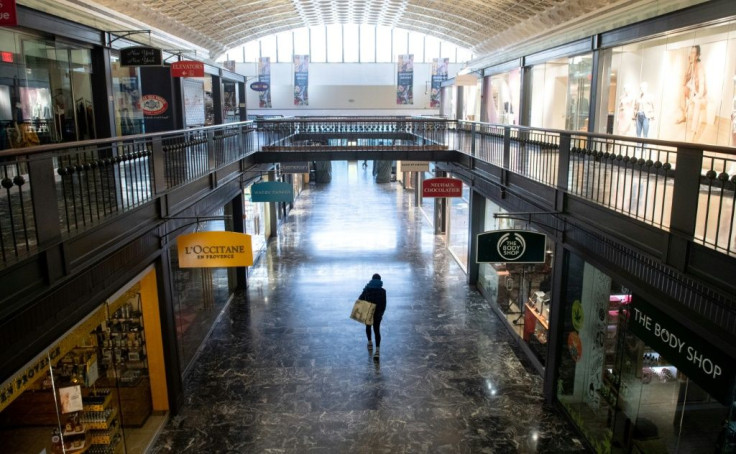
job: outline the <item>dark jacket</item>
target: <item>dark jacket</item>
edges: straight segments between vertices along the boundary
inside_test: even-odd
[[[381,317],[385,311],[386,307],[386,291],[382,287],[382,281],[373,279],[368,283],[362,292],[359,298],[360,299],[376,304],[376,309],[374,317]]]

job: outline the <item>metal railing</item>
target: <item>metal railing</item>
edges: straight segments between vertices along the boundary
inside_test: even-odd
[[[337,148],[356,150],[355,142],[366,144],[357,150],[455,150],[666,231],[672,229],[698,243],[727,254],[736,254],[735,221],[736,149],[606,135],[420,117],[305,117],[270,119],[163,133],[25,148],[0,152],[0,252],[1,267],[34,253],[38,245],[77,234],[111,217],[152,201],[157,195],[178,187],[257,151],[327,150],[329,138],[348,138],[351,145]]]

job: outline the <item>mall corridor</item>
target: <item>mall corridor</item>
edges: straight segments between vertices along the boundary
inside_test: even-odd
[[[296,200],[295,205],[266,252],[249,272],[249,285],[244,294],[237,295],[214,328],[185,382],[185,402],[180,412],[170,420],[151,451],[158,453],[262,453],[266,452],[313,453],[467,453],[586,452],[570,425],[554,410],[543,405],[542,378],[522,362],[509,333],[479,293],[468,288],[463,273],[412,198],[398,183],[375,184],[370,171],[357,163],[334,162],[332,183],[307,187]],[[352,304],[374,272],[381,273],[389,300],[382,327],[381,361],[374,361],[367,348],[363,326],[348,318]]]

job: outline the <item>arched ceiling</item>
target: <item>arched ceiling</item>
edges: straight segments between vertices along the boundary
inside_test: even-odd
[[[401,28],[425,33],[470,49],[479,58],[532,39],[544,39],[544,35],[565,28],[574,28],[583,18],[591,21],[609,18],[613,15],[641,20],[642,7],[650,11],[649,16],[698,3],[704,0],[385,0],[381,1],[359,0],[59,0],[47,2],[36,0],[18,0],[22,4],[55,3],[75,4],[80,10],[86,5],[90,10],[115,12],[187,41],[209,51],[210,58],[214,59],[231,48],[264,36],[301,27],[335,24],[370,24]]]

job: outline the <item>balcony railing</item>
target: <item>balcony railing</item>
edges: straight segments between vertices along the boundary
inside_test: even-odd
[[[112,217],[153,201],[156,197],[258,151],[322,151],[330,147],[360,151],[455,150],[655,227],[676,233],[725,254],[736,255],[734,212],[736,177],[736,149],[605,135],[455,121],[433,118],[361,117],[306,117],[262,120],[163,133],[26,148],[0,152],[0,268],[28,256],[49,243],[78,234]],[[331,139],[347,138],[349,145],[327,145]]]

